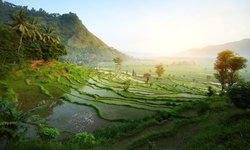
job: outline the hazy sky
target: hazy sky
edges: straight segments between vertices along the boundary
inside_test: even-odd
[[[73,12],[77,14],[87,28],[98,37],[110,46],[114,47],[121,51],[131,55],[140,57],[161,56],[166,56],[189,48],[200,47],[213,44],[220,44],[228,42],[240,40],[244,38],[250,38],[250,0],[66,0],[6,0],[15,4],[22,5],[37,9],[42,8],[50,13],[64,13]]]

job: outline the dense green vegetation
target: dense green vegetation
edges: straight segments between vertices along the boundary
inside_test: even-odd
[[[50,14],[42,9],[37,10],[33,9],[29,10],[26,6],[17,6],[13,4],[6,2],[0,1],[0,25],[5,24],[12,19],[9,15],[19,10],[22,10],[28,13],[30,16],[35,17],[42,26],[49,26],[55,29],[55,32],[58,36],[67,49],[68,51],[67,55],[61,57],[61,59],[69,61],[76,64],[81,64],[96,65],[97,62],[106,61],[112,61],[113,57],[119,56],[125,59],[129,59],[129,57],[119,52],[115,49],[108,46],[94,35],[90,32],[88,30],[82,23],[79,19],[77,15],[71,12],[67,14]],[[39,43],[30,42],[26,43],[32,47],[28,51],[34,51],[39,50]],[[4,46],[3,48],[9,48],[5,46]],[[2,32],[1,35],[5,35]],[[11,58],[15,56],[9,56]]]
[[[39,60],[41,59],[46,60],[57,59],[58,57],[66,54],[66,50],[64,46],[60,42],[57,36],[53,34],[53,29],[49,27],[45,27],[41,26],[35,21],[35,18],[28,16],[27,12],[21,10],[11,14],[11,20],[8,24],[4,26],[0,26],[0,31],[2,36],[0,38],[1,45],[0,50],[0,59],[1,64],[21,63],[21,62],[29,60]]]
[[[48,14],[41,9],[37,11],[33,9],[29,10],[25,7],[21,7],[5,2],[0,1],[1,5],[0,15],[6,23],[0,25],[0,54],[0,149],[31,149],[65,150],[96,149],[176,149],[181,150],[202,149],[248,149],[250,143],[249,138],[250,132],[249,93],[250,89],[248,72],[239,71],[247,67],[247,60],[229,51],[219,53],[215,64],[198,61],[198,66],[194,60],[168,60],[163,63],[152,61],[147,62],[142,60],[129,62],[124,61],[124,57],[118,57],[116,49],[109,55],[112,50],[85,29],[76,15],[72,13],[62,15],[56,14]],[[106,62],[97,64],[95,69],[85,66],[78,66],[61,60],[61,56],[66,54],[66,48],[70,49],[69,54],[65,58],[74,60],[77,64],[89,55],[79,55],[79,59],[74,57],[76,51],[95,49],[94,55],[100,55],[100,60],[106,60],[114,55],[112,65]],[[4,15],[7,11],[12,13],[8,16]],[[55,27],[55,33],[51,27]],[[222,89],[224,94],[220,94]]]
[[[225,51],[220,52],[217,57],[214,67],[216,71],[215,76],[217,80],[221,83],[222,91],[223,93],[225,89],[226,91],[226,85],[230,88],[233,84],[239,80],[239,70],[246,68],[246,64],[247,60],[245,58],[238,55],[234,54],[234,52],[229,50],[225,50]]]
[[[231,100],[234,104],[235,106],[239,108],[246,109],[250,107],[250,98],[249,100],[250,94],[250,82],[239,81],[231,87],[230,88],[228,92],[228,94]]]
[[[224,135],[225,139],[221,146],[226,148],[237,147],[237,143],[233,138],[226,138],[232,136],[238,136],[241,131],[243,138],[238,140],[242,145],[242,149],[247,146],[248,142],[245,137],[249,131],[249,127],[241,128],[247,124],[249,111],[239,110],[228,102],[227,98],[216,96],[207,97],[207,86],[211,85],[215,93],[220,91],[220,87],[201,82],[193,83],[192,79],[186,85],[180,84],[182,80],[165,75],[164,79],[158,80],[156,76],[151,78],[149,82],[154,84],[146,83],[144,78],[139,76],[132,76],[122,72],[116,73],[105,71],[98,71],[85,67],[76,66],[68,63],[52,62],[48,62],[34,68],[27,66],[23,68],[16,64],[16,69],[11,71],[10,75],[1,81],[2,86],[0,92],[2,97],[9,97],[9,101],[18,99],[18,109],[28,110],[44,103],[47,107],[37,113],[46,118],[54,108],[60,107],[63,103],[68,102],[80,107],[85,106],[92,107],[100,118],[115,123],[105,128],[95,130],[91,133],[80,133],[85,130],[79,130],[79,135],[72,133],[66,137],[62,138],[65,129],[61,128],[54,130],[46,127],[40,128],[37,133],[42,137],[34,141],[26,140],[14,144],[10,142],[5,149],[11,149],[18,147],[21,149],[43,148],[50,149],[80,149],[83,147],[91,149],[101,149],[105,144],[105,148],[114,149],[119,149],[123,147],[127,149],[136,149],[142,145],[156,149],[160,146],[168,148],[170,143],[172,149],[192,149],[195,147],[202,150],[209,138],[214,140],[210,143],[211,147],[215,146],[220,140],[220,135]],[[192,135],[192,141],[180,139],[177,137],[187,136],[185,130],[192,128],[192,124],[200,124]],[[240,118],[229,126],[224,126],[237,115]],[[175,140],[183,141],[182,145],[171,141],[171,136],[176,136]],[[124,83],[129,80],[130,84],[128,89],[124,91]],[[57,134],[58,129],[61,134],[56,138]],[[49,127],[55,128],[57,126],[50,125]],[[44,126],[49,126],[46,122]],[[187,81],[184,77],[183,81]],[[50,138],[42,138],[47,136]],[[162,145],[166,141],[166,145]],[[23,92],[29,90],[29,92]]]

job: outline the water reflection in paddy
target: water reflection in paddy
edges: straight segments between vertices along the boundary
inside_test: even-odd
[[[59,106],[55,107],[52,112],[51,115],[46,118],[46,123],[47,121],[48,126],[50,126],[58,128],[61,130],[77,133],[77,132],[86,131],[93,131],[94,129],[104,127],[108,125],[112,124],[112,122],[107,121],[98,117],[97,113],[93,108],[81,105],[78,105],[63,101],[64,104]]]

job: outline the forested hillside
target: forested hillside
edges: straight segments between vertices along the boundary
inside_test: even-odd
[[[83,25],[81,21],[76,14],[72,13],[64,14],[55,14],[57,13],[49,14],[45,10],[41,9],[37,10],[33,9],[29,10],[26,6],[17,6],[13,4],[9,3],[5,1],[5,2],[0,1],[0,22],[1,26],[5,25],[11,20],[10,15],[19,10],[23,10],[28,12],[28,14],[38,19],[39,24],[46,26],[49,26],[55,29],[55,33],[58,35],[60,39],[67,49],[67,55],[62,57],[61,59],[67,60],[74,63],[79,64],[90,64],[94,65],[98,62],[103,61],[111,61],[114,57],[119,56],[124,59],[128,59],[128,56],[120,52],[115,49],[108,46],[102,41],[93,34]]]

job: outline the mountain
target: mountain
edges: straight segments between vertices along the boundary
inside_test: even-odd
[[[33,16],[38,19],[40,24],[53,27],[63,43],[66,46],[68,53],[67,55],[61,58],[61,59],[69,61],[76,64],[90,64],[94,65],[101,61],[111,61],[115,57],[119,56],[123,59],[130,59],[130,57],[107,45],[97,37],[93,34],[83,25],[81,21],[76,14],[71,12],[67,14],[60,14],[54,13],[50,14],[40,8],[39,10],[32,9],[30,10],[25,6],[18,6],[8,2],[0,0],[0,25],[6,24],[10,19],[10,15],[20,9],[27,11],[29,15]]]
[[[218,52],[228,49],[234,51],[234,52],[239,54],[242,56],[247,57],[245,58],[250,58],[250,39],[243,39],[243,40],[232,42],[227,43],[219,45],[214,45],[208,46],[201,48],[193,48],[185,51],[181,53],[182,56],[189,57],[216,57]]]

